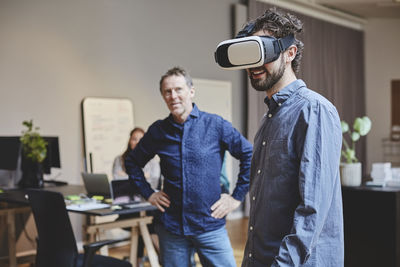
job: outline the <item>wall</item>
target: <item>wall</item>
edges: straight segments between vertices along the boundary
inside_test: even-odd
[[[370,172],[372,162],[381,162],[383,159],[383,151],[381,145],[382,138],[388,138],[390,134],[391,120],[391,80],[396,79],[400,79],[400,55],[399,51],[400,37],[400,19],[371,19],[365,26],[365,49],[366,103],[367,114],[371,119],[373,124],[371,131],[367,136],[367,165]]]
[[[159,93],[158,84],[160,76],[169,68],[176,65],[183,66],[196,78],[232,81],[233,88],[233,124],[244,134],[246,101],[241,72],[220,70],[214,62],[213,53],[218,42],[231,37],[231,4],[240,2],[233,0],[168,0],[71,0],[67,1],[41,0],[1,0],[0,8],[0,135],[16,135],[21,133],[23,120],[33,119],[43,135],[55,135],[60,137],[61,163],[63,168],[54,172],[49,178],[59,175],[58,179],[65,180],[73,184],[81,183],[80,173],[83,169],[83,148],[80,103],[85,96],[128,97],[134,102],[135,125],[147,128],[154,120],[167,116],[168,112]],[[81,227],[76,227],[75,231],[79,233]]]

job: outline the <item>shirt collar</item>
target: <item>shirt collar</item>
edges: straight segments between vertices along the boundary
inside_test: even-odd
[[[177,123],[174,119],[171,113],[169,114],[168,118],[172,124],[178,127],[179,128],[181,128],[183,125],[185,123],[193,117],[194,118],[200,117],[199,116],[199,110],[196,104],[194,103],[192,103],[192,105],[193,107],[191,112],[184,123],[182,124]]]
[[[190,117],[199,117],[199,110],[196,104],[195,103],[191,104],[193,105],[193,108],[189,116]]]
[[[304,87],[306,86],[304,82],[300,79],[294,81],[285,87],[283,88],[272,96],[272,100],[267,97],[264,99],[265,105],[266,103],[270,109],[272,104],[272,106],[278,105],[283,103],[295,93],[300,87]]]

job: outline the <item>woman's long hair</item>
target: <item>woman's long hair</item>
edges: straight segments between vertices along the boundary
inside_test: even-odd
[[[124,163],[128,155],[131,150],[130,145],[130,140],[133,134],[138,131],[143,133],[144,135],[145,131],[142,128],[138,127],[136,127],[130,132],[128,144],[126,149],[122,155],[122,165],[124,170],[125,168]]]

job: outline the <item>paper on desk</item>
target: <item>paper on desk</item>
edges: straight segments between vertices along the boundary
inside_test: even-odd
[[[109,204],[101,203],[84,203],[80,204],[71,204],[66,206],[67,210],[81,211],[98,209],[109,208],[110,206]]]

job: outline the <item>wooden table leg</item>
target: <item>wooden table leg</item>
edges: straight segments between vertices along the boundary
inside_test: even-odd
[[[9,260],[9,266],[12,267],[16,267],[17,265],[16,252],[16,240],[15,221],[15,211],[11,210],[7,212],[7,218],[8,236],[8,240]]]
[[[84,228],[84,233],[87,233],[88,237],[87,235],[88,241],[90,243],[95,242],[95,233],[91,232],[89,233],[88,234]],[[91,225],[95,224],[95,221],[93,216],[87,216],[87,225]]]
[[[96,241],[104,240],[105,238],[104,239],[105,233],[103,229],[103,231],[99,229],[98,228],[96,235]],[[106,246],[102,246],[99,250],[99,254],[104,256],[108,256],[109,255],[108,250],[108,245],[104,245]]]
[[[85,228],[85,232],[92,235],[96,234],[100,230],[105,230],[109,229],[118,228],[131,227],[131,240],[130,257],[130,261],[133,267],[137,267],[137,254],[138,240],[139,230],[142,235],[145,245],[149,255],[151,266],[159,266],[157,253],[155,251],[150,235],[148,231],[147,224],[150,224],[153,218],[150,215],[145,217],[134,218],[104,223],[100,224],[88,225]]]
[[[139,233],[138,228],[137,226],[133,226],[131,229],[131,233],[130,248],[130,261],[133,267],[137,267],[137,257],[138,241],[138,237]]]
[[[147,252],[149,257],[150,263],[152,267],[158,267],[159,265],[158,257],[153,245],[147,226],[147,224],[143,222],[139,222],[140,232],[142,236]]]

